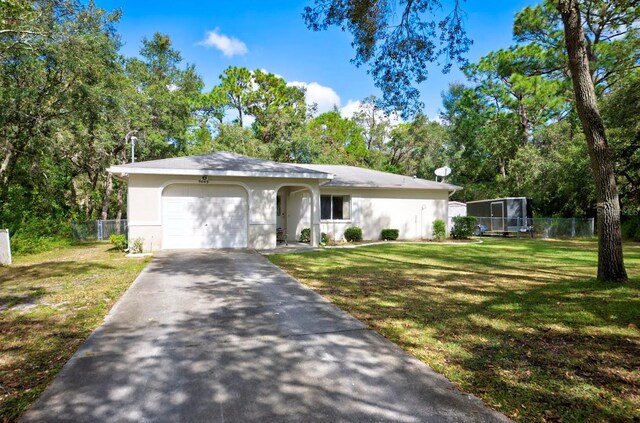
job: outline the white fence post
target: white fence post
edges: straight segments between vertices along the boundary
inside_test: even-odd
[[[0,229],[0,265],[12,265],[12,260],[10,244],[10,238],[8,229]]]

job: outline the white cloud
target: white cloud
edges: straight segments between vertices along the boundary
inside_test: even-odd
[[[227,57],[232,57],[236,55],[243,55],[247,53],[248,49],[245,43],[234,37],[230,37],[226,35],[219,33],[219,29],[216,28],[215,30],[206,32],[206,38],[197,44],[209,47],[213,47],[219,50]]]
[[[261,68],[260,70],[264,73],[271,74],[279,78],[284,79],[285,79],[284,76],[280,75],[281,74],[269,72],[266,68]]]
[[[388,116],[391,126],[396,126],[402,123],[406,123],[405,122],[401,117],[399,113],[393,113]]]
[[[244,115],[243,118],[243,127],[248,128],[250,128],[255,121],[255,117],[251,115]]]
[[[300,87],[306,89],[306,102],[310,105],[316,102],[318,110],[317,110],[319,114],[333,110],[334,107],[340,107],[341,101],[340,97],[332,88],[324,86],[316,82],[309,83],[297,81],[292,81],[286,85]]]
[[[363,105],[362,101],[356,100],[348,100],[347,104],[340,109],[341,115],[345,118],[351,118],[358,112],[362,111],[363,107],[371,109],[372,105]],[[392,113],[387,116],[380,110],[376,111],[376,115],[380,120],[384,119],[388,119],[392,127],[399,124],[404,122],[398,113]]]
[[[359,112],[362,104],[362,102],[357,100],[348,100],[347,104],[340,109],[340,112],[343,117],[348,119],[352,118],[355,114],[355,113]]]

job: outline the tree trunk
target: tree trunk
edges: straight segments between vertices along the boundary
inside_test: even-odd
[[[6,150],[5,156],[2,161],[0,165],[0,204],[5,202],[8,198],[10,178],[12,159],[14,159],[14,150],[12,144],[8,143]]]
[[[620,219],[620,207],[614,171],[603,122],[597,106],[594,86],[590,71],[586,47],[585,35],[582,26],[578,0],[558,0],[557,6],[563,20],[566,46],[569,60],[569,67],[573,84],[577,110],[587,142],[597,194],[597,213],[599,246],[598,253],[598,270],[597,277],[602,280],[614,282],[623,282],[627,280],[623,259]]]
[[[108,216],[108,212],[113,185],[113,177],[111,172],[107,172],[107,179],[105,185],[105,190],[103,199],[102,204],[101,219],[106,220]]]
[[[238,119],[239,125],[242,129],[243,127],[243,114],[242,107],[238,106],[237,108],[238,112]]]
[[[116,195],[116,202],[117,206],[116,215],[116,221],[121,221],[124,202],[123,200],[124,196],[124,186],[121,182],[120,184],[119,182]]]
[[[72,197],[77,208],[80,212],[84,212],[86,217],[86,208],[84,202],[84,196],[79,195],[78,183],[77,179],[79,175],[75,175],[71,180]]]
[[[87,209],[87,220],[93,220],[94,218],[93,211],[94,213],[94,203],[91,197],[91,192],[95,192],[100,174],[101,173],[97,172],[92,176],[90,177],[91,185],[91,190],[86,193]]]
[[[6,178],[7,179],[5,175],[8,169],[9,165],[10,162],[13,156],[13,145],[9,143],[7,146],[5,156],[0,165],[0,181],[1,179],[5,185],[7,182]]]
[[[529,135],[529,123],[528,114],[526,109],[521,103],[519,107],[520,109],[520,121],[522,132],[522,145],[525,146],[529,143],[530,136]]]

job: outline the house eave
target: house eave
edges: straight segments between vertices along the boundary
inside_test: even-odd
[[[160,175],[200,176],[241,177],[257,177],[276,178],[299,179],[332,180],[334,176],[332,174],[328,174],[317,172],[293,173],[277,172],[247,171],[241,171],[225,170],[227,171],[204,169],[174,169],[152,168],[136,168],[124,166],[112,166],[107,170],[111,173],[124,175],[129,174]]]
[[[333,185],[330,183],[322,185],[322,188],[349,189],[365,189],[369,190],[384,189],[416,190],[438,191],[442,191],[455,192],[461,189],[461,187],[455,186],[429,187],[406,186],[392,185],[375,185],[377,186],[355,184],[345,185]]]

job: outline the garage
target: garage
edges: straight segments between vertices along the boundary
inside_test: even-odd
[[[164,189],[162,195],[162,209],[163,249],[218,248],[247,248],[247,193],[243,187],[234,185],[172,184]]]

